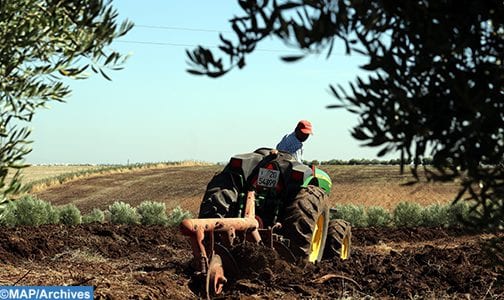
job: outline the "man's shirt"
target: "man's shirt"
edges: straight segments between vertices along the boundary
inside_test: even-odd
[[[284,151],[289,153],[298,161],[302,163],[302,159],[303,151],[302,147],[303,145],[297,138],[294,131],[292,133],[285,135],[276,147],[277,150]]]

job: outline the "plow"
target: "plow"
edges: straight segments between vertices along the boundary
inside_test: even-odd
[[[274,249],[284,259],[290,262],[295,262],[295,257],[285,244],[286,241],[279,235],[274,233],[275,229],[280,228],[280,224],[267,229],[259,227],[260,222],[258,217],[255,216],[255,208],[254,204],[255,200],[254,192],[250,191],[247,196],[247,203],[244,218],[226,218],[220,219],[216,218],[204,219],[185,219],[181,224],[181,232],[190,237],[195,264],[197,269],[196,273],[205,284],[205,291],[207,296],[216,296],[222,292],[224,284],[228,281],[224,274],[229,272],[234,277],[239,276],[239,268],[229,249],[238,243],[246,241]]]
[[[295,161],[289,154],[280,152],[273,149],[261,148],[252,153],[243,154],[232,157],[228,165],[210,181],[202,201],[198,218],[183,220],[180,225],[180,232],[190,238],[193,257],[194,278],[203,288],[204,297],[209,299],[222,294],[229,280],[239,278],[243,267],[239,265],[233,256],[231,249],[241,243],[250,243],[271,249],[281,258],[288,262],[293,263],[302,260],[315,264],[323,259],[347,259],[350,255],[351,228],[349,223],[343,220],[330,220],[327,197],[332,184],[328,175],[324,172],[313,167],[309,167]]]

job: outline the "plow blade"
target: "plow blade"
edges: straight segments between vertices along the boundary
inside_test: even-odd
[[[239,269],[237,264],[235,260],[227,248],[219,244],[215,244],[214,249],[215,253],[211,257],[209,264],[205,281],[205,288],[206,298],[210,299],[221,294],[224,286],[224,284],[228,282],[227,276],[232,279],[237,278],[239,273]]]
[[[222,291],[224,284],[228,281],[224,275],[224,270],[220,256],[216,254],[214,254],[211,259],[210,264],[209,262],[209,267],[206,278],[206,282],[205,286],[206,296],[207,299],[211,299],[211,297],[219,295]]]

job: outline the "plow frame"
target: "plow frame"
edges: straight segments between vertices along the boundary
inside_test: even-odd
[[[181,222],[180,227],[181,233],[190,237],[196,272],[195,274],[206,279],[205,284],[206,297],[208,298],[212,295],[218,295],[222,293],[223,287],[228,280],[224,274],[225,269],[232,276],[239,276],[239,268],[228,249],[236,245],[236,241],[246,242],[246,241],[261,245],[276,250],[279,255],[287,261],[294,262],[296,258],[289,249],[289,241],[285,239],[280,235],[273,233],[274,230],[281,228],[281,224],[277,223],[273,227],[266,229],[260,228],[261,221],[255,215],[255,191],[249,191],[246,198],[245,213],[243,218],[218,218],[196,219],[186,219]]]

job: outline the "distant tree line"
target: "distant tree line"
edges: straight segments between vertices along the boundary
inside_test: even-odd
[[[322,165],[401,165],[401,158],[386,160],[372,159],[352,159],[348,160],[334,159],[323,161],[314,160],[310,162],[306,161],[304,162],[305,164]],[[427,165],[432,165],[432,158],[428,157],[429,158],[424,158],[416,164]]]

